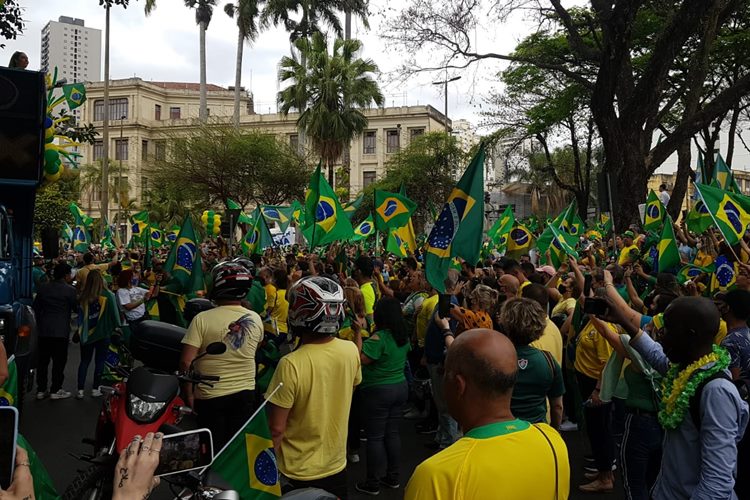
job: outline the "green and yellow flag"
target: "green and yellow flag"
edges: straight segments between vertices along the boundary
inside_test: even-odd
[[[415,209],[416,209],[416,204],[404,195],[376,189],[374,195],[375,217],[375,225],[377,230],[385,232],[392,228],[397,228],[406,225]]]
[[[678,248],[676,243],[671,216],[667,215],[661,235],[661,238],[658,245],[658,268],[659,272],[670,272],[679,268],[681,262]]]
[[[130,218],[132,236],[140,238],[146,233],[149,225],[149,216],[148,211],[144,210],[133,214]]]
[[[351,222],[345,214],[335,193],[324,177],[321,172],[320,163],[312,175],[305,201],[305,223],[303,227],[303,233],[311,249],[328,244],[334,241],[350,239],[354,233]]]
[[[80,252],[87,252],[91,242],[91,238],[85,220],[80,217],[77,213],[74,213],[75,222],[73,230],[73,234],[72,245],[74,250]]]
[[[261,205],[261,212],[266,220],[266,222],[273,222],[278,225],[281,232],[284,233],[287,229],[291,222],[293,217],[293,207],[289,206],[283,206]]]
[[[717,225],[720,231],[729,245],[736,245],[744,235],[750,221],[750,198],[713,187],[699,184],[694,184],[701,200]]]
[[[515,217],[511,206],[507,205],[502,215],[498,219],[489,231],[488,235],[490,239],[497,247],[498,252],[502,253],[507,249],[508,237],[515,223]]]
[[[211,467],[211,471],[230,484],[232,488],[238,492],[240,498],[259,500],[273,499],[281,497],[281,490],[276,458],[266,415],[264,409],[258,413],[256,417],[249,421],[239,434],[218,454]]]
[[[17,368],[13,354],[8,360],[8,377],[5,382],[0,388],[0,406],[16,406],[18,398],[17,388],[18,380]]]
[[[226,202],[228,209],[233,210],[241,210],[240,214],[236,223],[253,224],[253,220],[243,211],[241,205],[235,201],[227,197]],[[227,215],[227,221],[229,218]]]
[[[164,267],[171,279],[165,288],[169,291],[180,293],[189,293],[203,288],[203,274],[198,235],[193,227],[192,220],[188,214],[184,220],[174,245],[172,247],[165,263]]]
[[[570,242],[570,237],[565,236],[564,232],[556,228],[554,224],[549,226],[554,238],[550,245],[558,250],[558,255],[563,254],[572,257],[577,260],[580,257]]]
[[[711,274],[714,272],[715,266],[712,264],[707,267],[703,267],[697,266],[693,264],[689,264],[682,267],[677,274],[677,279],[679,284],[683,284],[702,274]]]
[[[372,214],[368,215],[369,216],[354,228],[354,234],[353,241],[358,241],[369,238],[371,236],[375,233],[374,224]]]
[[[149,228],[150,244],[152,248],[158,248],[162,246],[164,239],[164,235],[161,229],[157,227],[151,226]]]
[[[303,221],[304,208],[300,202],[294,199],[291,204],[292,218],[296,225],[300,225]]]
[[[644,224],[643,228],[648,231],[653,230],[658,230],[663,225],[666,212],[665,208],[659,198],[653,190],[650,189],[645,208]]]
[[[701,235],[704,232],[713,224],[713,220],[708,210],[702,201],[698,199],[688,213],[686,223],[688,230]],[[696,190],[696,196],[697,194],[697,188]]]
[[[242,241],[241,245],[244,253],[248,256],[255,254],[262,254],[265,249],[273,246],[273,239],[268,228],[265,218],[258,213],[257,208],[253,217],[255,221],[254,225],[249,229]]]
[[[346,215],[350,220],[356,211],[362,203],[364,198],[364,194],[360,193],[356,198],[343,206],[343,210]]]
[[[732,193],[741,194],[741,190],[739,188],[733,175],[732,170],[726,163],[719,153],[716,159],[714,170],[713,180],[719,188],[728,191]]]
[[[529,229],[524,224],[516,224],[506,237],[507,241],[506,256],[516,259],[525,254],[528,254],[530,249],[534,246],[535,238]]]
[[[82,105],[86,100],[86,90],[83,83],[74,83],[72,84],[64,85],[62,89],[66,104],[71,111]]]
[[[484,171],[485,149],[482,144],[456,186],[452,191],[442,209],[428,238],[425,256],[426,278],[433,287],[441,292],[445,291],[444,282],[453,257],[460,257],[474,265],[479,259],[482,245],[482,237],[484,222]]]
[[[399,257],[407,257],[409,253],[413,253],[416,249],[416,240],[413,227],[410,220],[408,224],[399,228],[394,228],[389,231],[389,235],[386,244],[386,250]]]
[[[113,233],[112,228],[106,220],[105,223],[105,228],[100,242],[101,246],[107,249],[112,249],[116,246],[113,239]]]
[[[171,243],[174,243],[177,239],[180,230],[180,226],[178,225],[174,225],[166,232],[165,236],[165,240]]]

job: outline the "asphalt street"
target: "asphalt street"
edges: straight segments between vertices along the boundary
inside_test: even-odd
[[[72,481],[79,470],[86,467],[86,463],[76,460],[73,455],[90,452],[91,447],[82,443],[82,438],[92,437],[102,399],[90,398],[90,387],[87,386],[85,399],[79,400],[73,398],[55,401],[49,399],[38,401],[34,398],[35,391],[26,395],[24,413],[21,418],[20,431],[29,441],[47,468],[59,492],[63,491]],[[402,488],[398,490],[382,489],[378,498],[394,500],[403,498],[403,487],[416,466],[431,453],[425,446],[433,437],[416,434],[412,421],[404,421],[402,425]],[[571,465],[571,499],[597,499],[620,500],[624,497],[619,476],[613,493],[602,495],[583,494],[577,491],[577,486],[585,481],[582,468],[583,456],[586,452],[585,438],[581,432],[563,433],[568,446]],[[65,389],[74,393],[79,354],[79,346],[71,344],[64,385]],[[363,445],[362,462],[350,465],[349,472],[351,499],[372,498],[354,491],[354,482],[365,478],[364,451]],[[151,498],[162,500],[172,499],[166,485],[161,485]],[[90,371],[88,382],[90,386],[92,376]]]

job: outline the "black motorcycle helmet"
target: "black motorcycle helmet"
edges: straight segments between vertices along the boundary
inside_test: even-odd
[[[183,316],[187,324],[189,324],[195,316],[204,311],[212,309],[216,307],[214,303],[209,300],[205,298],[194,298],[187,301],[184,308]]]
[[[240,300],[245,298],[251,287],[253,278],[252,274],[242,265],[233,261],[226,261],[215,266],[212,272],[212,280],[213,286],[210,295],[211,300]]]
[[[256,272],[256,267],[254,263],[248,258],[243,256],[239,256],[230,261],[241,265],[251,274],[251,278],[254,279]]]

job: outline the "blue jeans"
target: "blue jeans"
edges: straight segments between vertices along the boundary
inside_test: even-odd
[[[385,465],[386,476],[393,481],[398,479],[400,463],[400,444],[399,425],[402,418],[403,408],[408,398],[408,385],[406,381],[395,384],[379,385],[364,388],[360,390],[360,406],[362,418],[367,439],[367,479],[377,481],[382,474],[383,465]]]
[[[648,500],[650,496],[650,491],[656,481],[660,468],[661,461],[663,432],[655,415],[639,415],[632,413],[627,413],[625,421],[625,430],[623,437],[621,451],[621,461],[625,492],[627,500]]]
[[[438,414],[438,427],[435,440],[442,448],[447,447],[451,445],[460,438],[460,435],[457,422],[450,416],[444,394],[443,387],[443,375],[444,369],[442,365],[428,364],[428,369],[431,381],[433,398]]]
[[[102,339],[91,343],[81,344],[81,358],[78,370],[78,389],[83,390],[90,363],[95,354],[94,363],[93,389],[98,389],[101,384],[101,379],[109,347],[109,339]]]

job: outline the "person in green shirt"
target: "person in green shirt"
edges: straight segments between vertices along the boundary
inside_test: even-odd
[[[44,258],[40,256],[34,256],[34,264],[32,270],[32,293],[36,293],[36,290],[43,284],[49,281],[46,271],[44,263]]]
[[[408,387],[405,376],[406,358],[410,348],[408,331],[402,315],[400,302],[393,298],[383,298],[377,305],[374,312],[375,333],[363,342],[361,327],[355,325],[355,341],[361,353],[362,373],[362,382],[360,386],[360,407],[367,439],[367,479],[356,484],[356,490],[373,496],[379,493],[381,484],[392,489],[399,488],[400,447],[399,424],[402,417],[403,407],[408,398]],[[385,466],[386,477],[381,477],[382,466]]]
[[[563,409],[562,398],[565,391],[561,367],[549,352],[540,350],[529,345],[541,336],[546,326],[546,316],[541,306],[535,301],[525,298],[505,301],[500,314],[500,322],[502,330],[515,346],[518,360],[517,380],[513,390],[511,408],[513,415],[520,419],[533,423],[547,423],[547,401],[549,401],[550,413],[550,425],[557,430],[561,422]]]

